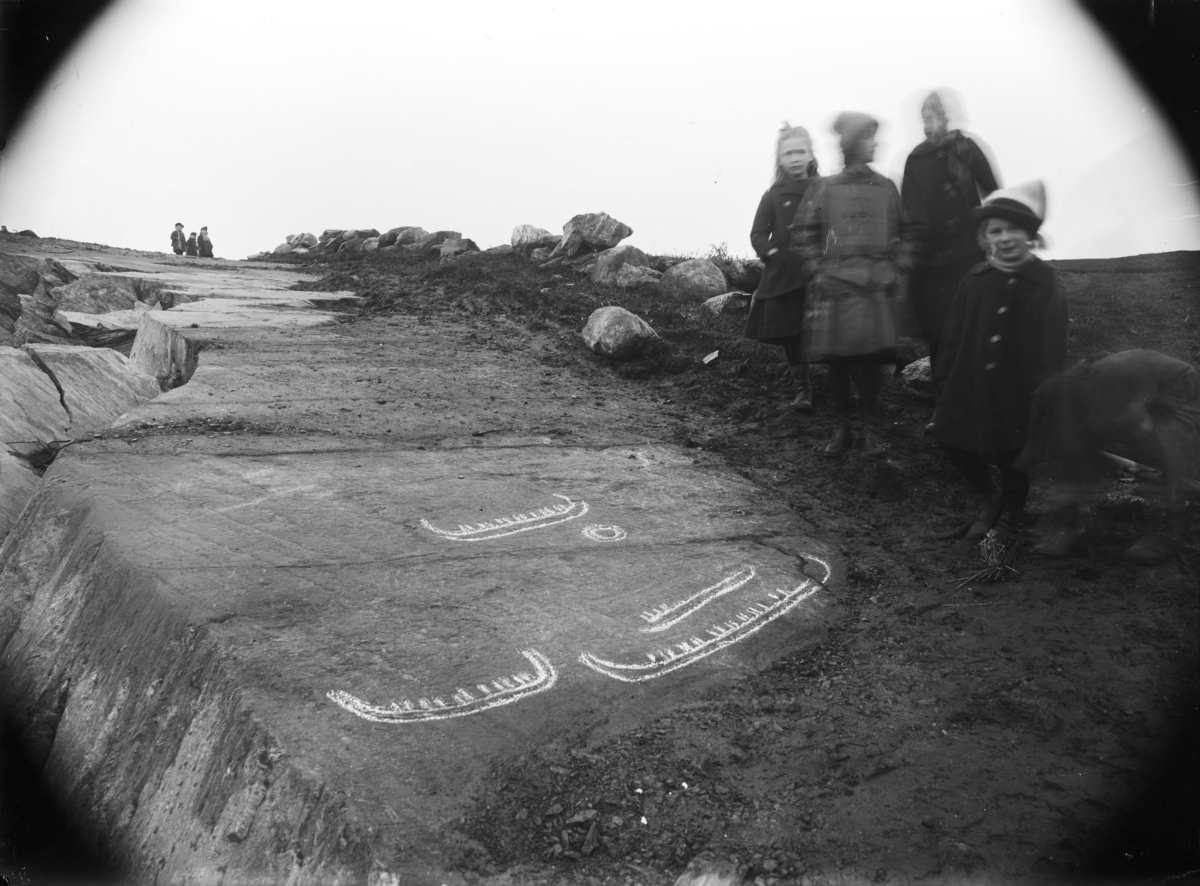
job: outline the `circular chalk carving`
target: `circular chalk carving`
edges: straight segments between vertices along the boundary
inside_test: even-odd
[[[618,526],[593,524],[586,527],[582,530],[582,534],[586,537],[594,541],[601,542],[614,542],[622,540],[627,537],[627,532]]]

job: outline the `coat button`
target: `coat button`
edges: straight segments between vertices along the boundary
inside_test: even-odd
[[[1011,277],[1008,281],[1008,285],[1015,285],[1017,281],[1016,280],[1016,279]]]
[[[990,339],[991,343],[998,343],[1001,339],[1001,337],[998,333],[997,335],[993,335]]]
[[[984,365],[985,370],[994,370],[997,366],[997,362],[990,362]]]
[[[1006,313],[1008,309],[1007,306],[1002,306],[998,308],[997,313],[1002,315],[1002,314]]]

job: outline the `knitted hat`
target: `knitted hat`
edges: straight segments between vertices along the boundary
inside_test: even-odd
[[[1035,180],[1018,185],[995,191],[983,200],[982,205],[974,209],[974,217],[977,224],[989,218],[1002,218],[1027,231],[1031,236],[1037,233],[1045,217],[1046,207],[1045,189],[1041,180]]]
[[[878,120],[864,113],[848,111],[838,115],[833,124],[833,131],[840,136],[840,145],[843,152],[860,140],[874,133],[878,127]]]

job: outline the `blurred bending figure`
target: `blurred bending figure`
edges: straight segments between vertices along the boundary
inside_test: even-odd
[[[879,396],[883,362],[893,362],[898,341],[894,297],[901,275],[911,269],[917,231],[904,214],[896,184],[867,166],[875,156],[878,121],[864,113],[844,112],[833,123],[846,162],[843,172],[812,184],[791,227],[794,248],[802,260],[808,286],[804,325],[805,352],[809,362],[827,362],[837,426],[823,453],[837,458],[850,449],[856,431],[867,454],[878,456],[885,452]],[[857,372],[861,419],[852,430],[850,389],[852,366]]]
[[[922,105],[921,114],[926,140],[913,149],[905,163],[901,194],[907,212],[928,224],[924,247],[909,281],[909,292],[920,333],[929,342],[931,363],[937,363],[939,339],[957,286],[973,266],[986,259],[978,243],[973,211],[999,186],[990,165],[981,148],[958,128],[962,116],[954,92],[942,89],[931,92]]]
[[[1172,558],[1178,550],[1181,517],[1188,498],[1200,498],[1200,485],[1195,481],[1200,470],[1200,373],[1187,363],[1150,350],[1129,350],[1111,354],[1094,355],[1041,384],[1033,398],[1029,439],[1016,464],[1023,470],[1040,462],[1061,460],[1066,479],[1057,487],[1049,532],[1033,549],[1047,557],[1065,557],[1084,532],[1079,520],[1079,505],[1095,483],[1095,453],[1102,449],[1162,471],[1169,527],[1168,533],[1150,533],[1137,540],[1124,554],[1125,558],[1140,565],[1156,565]]]
[[[774,181],[761,200],[750,231],[751,244],[764,265],[763,277],[753,297],[745,331],[745,337],[782,347],[796,394],[791,406],[800,411],[812,411],[812,397],[808,368],[803,351],[802,335],[805,287],[803,262],[791,250],[790,226],[807,188],[815,179],[818,169],[809,133],[803,127],[792,127],[785,123],[777,136]]]

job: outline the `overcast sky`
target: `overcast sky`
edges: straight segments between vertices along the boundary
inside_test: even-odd
[[[877,170],[897,177],[909,150],[920,141],[919,101],[932,87],[951,86],[963,97],[971,131],[991,149],[1002,185],[1042,177],[1048,189],[1047,257],[1101,257],[1200,248],[1200,207],[1194,175],[1152,103],[1083,14],[1065,0],[1012,0],[996,4],[942,0],[806,2],[491,2],[417,3],[287,0],[122,0],[111,8],[64,62],[0,160],[0,221],[12,230],[166,252],[172,225],[208,226],[219,257],[238,258],[276,246],[290,233],[345,227],[454,229],[485,247],[507,242],[515,224],[530,223],[556,231],[575,213],[605,211],[634,228],[629,242],[655,253],[698,254],[723,242],[733,254],[749,255],[748,226],[772,171],[775,132],[782,120],[811,129],[823,173],[841,166],[829,124],[840,109],[864,110],[882,120]]]

